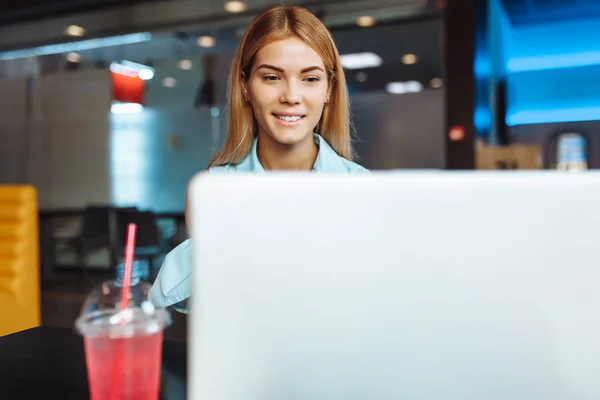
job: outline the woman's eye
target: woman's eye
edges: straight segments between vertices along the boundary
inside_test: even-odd
[[[305,81],[309,82],[310,83],[314,83],[319,81],[320,79],[317,77],[308,77],[304,79],[306,80]]]
[[[279,79],[278,76],[274,75],[265,75],[263,78],[263,80],[268,81],[275,81]]]

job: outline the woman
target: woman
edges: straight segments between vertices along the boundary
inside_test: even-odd
[[[345,79],[338,52],[329,31],[316,17],[304,9],[294,6],[275,6],[261,13],[247,29],[238,47],[230,73],[228,91],[229,113],[228,135],[223,148],[209,164],[210,172],[235,172],[260,173],[271,170],[292,170],[339,173],[367,172],[364,168],[352,162],[353,154],[350,131],[349,103]],[[187,240],[168,254],[150,293],[155,304],[161,306],[173,306],[180,311],[186,312],[185,301],[191,294],[190,275],[190,240]]]

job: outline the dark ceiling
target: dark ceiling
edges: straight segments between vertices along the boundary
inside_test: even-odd
[[[376,26],[367,30],[361,29],[333,30],[333,34],[337,44],[340,54],[367,52],[371,51],[377,53],[384,60],[384,64],[377,68],[363,70],[368,76],[368,80],[362,83],[357,81],[358,70],[346,71],[349,85],[359,91],[384,90],[386,82],[415,80],[427,85],[430,80],[442,76],[442,59],[443,51],[442,26],[441,19],[432,19],[409,22],[403,22],[381,26]],[[405,65],[402,61],[403,54],[414,53],[418,58],[418,62],[413,65]]]
[[[382,57],[383,63],[380,67],[372,68],[346,70],[347,81],[352,92],[384,91],[387,83],[391,82],[420,81],[426,88],[432,79],[442,77],[443,43],[443,26],[442,21],[440,17],[413,21],[400,21],[383,25],[377,25],[367,29],[355,27],[346,29],[333,29],[332,33],[341,54],[373,52]],[[212,33],[217,38],[217,46],[210,49],[202,49],[194,42],[197,36],[211,33],[207,31],[190,32],[184,35],[181,31],[170,34],[157,35],[149,42],[82,51],[83,68],[105,67],[113,61],[124,59],[148,65],[156,65],[168,60],[187,58],[198,60],[207,54],[215,54],[233,56],[239,40],[235,28],[224,28]],[[64,54],[41,57],[42,69],[50,72],[64,67]],[[411,66],[403,64],[402,57],[408,53],[415,54],[419,60]]]
[[[569,20],[600,16],[600,0],[502,0],[506,10],[513,25],[527,25],[552,22],[562,20]]]
[[[427,86],[432,78],[442,77],[443,34],[441,14],[433,14],[400,21],[392,21],[366,29],[353,26],[343,28],[331,29],[341,54],[364,52],[374,52],[381,56],[383,63],[381,67],[362,70],[347,70],[347,79],[351,90],[360,92],[384,90],[387,82],[416,80]],[[195,39],[198,35],[215,33],[200,31],[196,32],[173,32],[169,34],[157,35],[149,42],[87,51],[83,51],[82,55],[88,68],[97,65],[108,65],[112,60],[127,59],[143,63],[156,62],[162,60],[201,56],[206,51],[195,45]],[[49,8],[53,8],[55,13],[60,9],[74,12],[74,7],[106,7],[116,4],[167,0],[52,0],[53,7],[46,6],[50,1],[38,0],[0,0],[0,23],[6,17],[2,11],[14,6],[12,17],[19,13],[23,16]],[[227,29],[219,29],[217,33],[218,45],[209,51],[221,54],[233,54],[239,38],[235,32],[239,27]],[[42,70],[53,70],[64,65],[64,55],[42,56]],[[405,65],[402,61],[402,55],[413,52],[419,59],[415,65]],[[362,79],[356,79],[362,71]],[[26,4],[34,7],[25,9]]]
[[[131,4],[150,2],[159,0],[2,0],[0,3],[0,24],[14,23],[75,13]]]

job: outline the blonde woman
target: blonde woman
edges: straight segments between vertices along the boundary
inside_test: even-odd
[[[352,161],[354,155],[351,140],[349,102],[344,74],[337,49],[329,31],[315,16],[306,10],[295,6],[275,6],[261,13],[248,27],[239,44],[230,73],[228,91],[229,113],[228,135],[222,150],[217,153],[209,165],[210,172],[233,172],[258,173],[277,170],[292,170],[339,173],[367,172],[367,170]],[[187,240],[168,254],[151,291],[151,297],[158,306],[174,306],[178,311],[186,312],[185,301],[191,294],[190,275],[190,240]]]

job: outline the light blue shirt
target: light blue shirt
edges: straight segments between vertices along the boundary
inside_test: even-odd
[[[156,306],[164,307],[173,306],[177,311],[187,312],[185,301],[191,296],[191,239],[188,239],[168,253],[156,279],[150,291],[150,297]],[[320,173],[362,173],[369,172],[364,167],[340,157],[320,135],[314,134],[315,142],[319,149],[316,161],[313,167],[313,172]],[[257,139],[255,138],[251,149],[241,163],[209,168],[211,173],[264,173],[265,171],[257,156]]]

